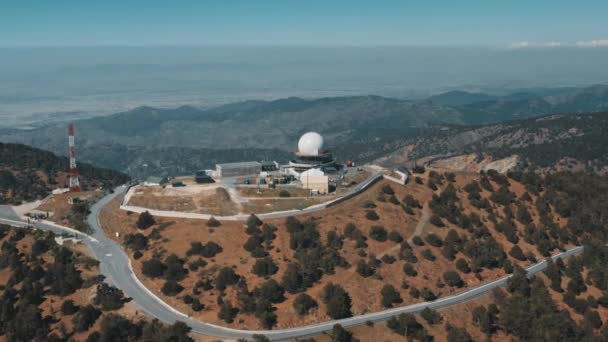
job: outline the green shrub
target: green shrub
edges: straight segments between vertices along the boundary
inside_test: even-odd
[[[395,193],[391,186],[387,184],[388,185],[384,185],[381,189],[381,191],[383,194],[390,195],[394,195]]]
[[[407,264],[404,264],[403,269],[404,273],[409,276],[414,277],[418,274],[414,267],[414,266],[409,263],[405,263]]]
[[[63,302],[61,306],[61,310],[62,314],[67,315],[71,315],[75,313],[79,310],[79,307],[76,305],[75,304],[73,300],[67,300]]]
[[[165,283],[161,288],[162,293],[168,296],[174,296],[180,293],[184,288],[177,281],[173,280],[169,280],[165,282]]]
[[[426,242],[430,245],[436,247],[442,247],[443,243],[443,242],[440,237],[433,233],[429,233],[425,238]]]
[[[437,227],[445,227],[445,225],[442,220],[440,216],[436,214],[433,214],[430,219],[430,222]]]
[[[198,312],[204,309],[205,306],[199,301],[200,300],[196,298],[192,300],[191,307],[193,311]]]
[[[304,293],[297,295],[293,303],[293,307],[297,314],[303,316],[308,314],[311,309],[318,307],[317,303],[313,298],[308,295]]]
[[[428,307],[426,307],[420,314],[422,318],[430,324],[433,325],[441,323],[442,319],[442,316],[435,310]]]
[[[467,272],[468,274],[471,270],[466,260],[462,258],[458,258],[456,262],[456,268],[460,271],[466,274]]]
[[[388,234],[386,230],[383,226],[372,226],[370,230],[370,237],[375,240],[381,242],[383,242],[387,240]]]
[[[434,261],[436,258],[433,254],[431,250],[430,249],[426,249],[421,252],[422,257],[430,261]]]
[[[392,230],[388,235],[388,239],[393,242],[397,243],[401,243],[403,241],[403,237],[396,231]]]
[[[415,245],[420,246],[424,246],[425,244],[421,237],[419,236],[414,236],[412,239],[412,241]]]
[[[366,213],[366,217],[368,220],[375,221],[379,220],[380,217],[378,215],[374,210],[368,210]]]
[[[391,307],[395,304],[402,303],[403,301],[399,293],[392,285],[388,284],[385,284],[381,290],[382,299],[381,300],[382,305],[386,308],[390,308]]]
[[[155,218],[147,211],[145,211],[139,215],[138,219],[136,223],[137,228],[142,229],[146,229],[155,224],[156,224]]]
[[[207,226],[210,227],[217,227],[221,226],[221,222],[213,217],[209,217],[211,218],[207,221]]]
[[[464,283],[460,276],[456,271],[450,270],[445,272],[444,271],[443,278],[444,280],[448,286],[456,287],[460,287],[464,286]]]

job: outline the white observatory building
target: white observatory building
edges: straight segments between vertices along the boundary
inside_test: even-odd
[[[311,169],[320,169],[323,171],[330,171],[326,169],[336,169],[336,161],[330,151],[323,149],[324,145],[324,139],[319,133],[313,132],[308,132],[301,136],[298,142],[298,150],[295,154],[295,158],[289,161],[288,167],[294,171],[299,175],[301,173]]]
[[[313,132],[307,132],[301,136],[298,142],[298,151],[294,153],[294,159],[290,160],[286,168],[288,173],[300,180],[303,188],[309,189],[315,193],[324,194],[329,193],[329,178],[327,173],[335,173],[339,168],[333,156],[328,150],[324,149],[324,139],[319,133]]]
[[[323,146],[324,142],[323,137],[319,134],[315,132],[308,132],[301,136],[298,142],[298,153],[304,155],[315,156],[319,155],[320,151],[322,151]]]

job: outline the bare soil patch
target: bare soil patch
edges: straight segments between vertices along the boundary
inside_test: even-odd
[[[310,190],[306,189],[291,187],[268,188],[260,187],[262,188],[252,187],[237,187],[238,190],[241,196],[245,197],[264,198],[274,198],[283,197],[287,198],[292,197],[306,197],[310,195]]]
[[[224,216],[232,215],[237,213],[236,206],[225,189],[217,184],[190,184],[183,187],[164,187],[158,186],[142,187],[138,187],[135,191],[134,195],[130,198],[128,205],[142,207],[157,210],[187,212],[211,214],[211,215]]]
[[[242,203],[243,213],[267,213],[276,211],[297,210],[301,210],[316,204],[327,202],[329,198],[323,197],[312,197],[308,198],[297,198],[265,199],[250,200],[246,202]]]

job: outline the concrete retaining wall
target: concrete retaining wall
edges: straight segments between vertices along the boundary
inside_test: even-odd
[[[370,187],[375,184],[379,181],[384,177],[382,174],[376,174],[374,177],[367,181],[364,185],[350,193],[340,198],[334,200],[325,204],[325,208],[328,208],[335,205],[339,204],[356,196],[366,190]]]
[[[380,173],[373,176],[364,183],[363,183],[351,192],[346,195],[324,203],[314,205],[300,210],[297,209],[284,211],[278,211],[269,213],[255,214],[261,219],[267,219],[276,218],[299,215],[315,212],[331,207],[354,197],[366,190],[386,176]],[[127,205],[133,185],[127,192],[119,209],[136,213],[142,213],[147,211],[154,216],[193,219],[209,220],[212,217],[221,221],[246,221],[250,214],[245,214],[226,216],[217,216],[206,214],[159,210]]]

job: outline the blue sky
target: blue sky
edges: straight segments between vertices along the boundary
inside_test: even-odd
[[[257,45],[479,45],[505,47],[512,45],[516,47],[570,45],[589,46],[608,45],[608,26],[606,19],[608,11],[608,0],[569,1],[555,0],[506,0],[418,1],[396,0],[358,1],[278,0],[274,1],[248,0],[137,1],[115,0],[94,1],[0,0],[0,45]]]

